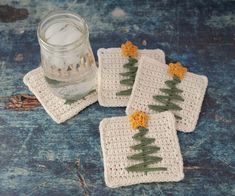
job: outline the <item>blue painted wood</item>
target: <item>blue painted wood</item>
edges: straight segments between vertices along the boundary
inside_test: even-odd
[[[191,134],[178,133],[184,160],[185,179],[177,183],[160,183],[144,184],[122,188],[112,189],[105,186],[103,172],[103,165],[98,126],[102,118],[124,115],[124,108],[103,108],[96,103],[62,125],[55,124],[41,106],[30,111],[17,111],[5,109],[1,99],[0,118],[0,195],[126,195],[234,195],[235,175],[234,141],[235,121],[235,82],[234,78],[235,70],[235,16],[234,12],[235,2],[226,0],[196,1],[191,0],[187,1],[168,0],[156,1],[152,0],[134,1],[127,0],[113,1],[87,1],[65,0],[49,1],[45,0],[35,1],[21,0],[23,1],[1,0],[0,4],[7,4],[15,8],[22,8],[21,12],[16,10],[12,11],[0,7],[0,51],[0,96],[9,96],[21,93],[30,93],[22,81],[24,74],[37,67],[40,61],[39,48],[36,36],[36,28],[38,23],[49,11],[59,9],[70,10],[78,13],[86,19],[89,25],[91,33],[90,37],[94,53],[101,47],[117,47],[124,41],[128,39],[135,42],[141,48],[162,48],[168,57],[179,60],[193,72],[208,75],[209,84],[196,130]],[[75,161],[80,161],[79,168],[75,167]]]

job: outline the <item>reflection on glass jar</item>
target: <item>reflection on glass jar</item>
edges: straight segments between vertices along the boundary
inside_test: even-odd
[[[96,89],[96,77],[97,69],[89,41],[89,31],[86,23],[79,15],[68,12],[54,12],[46,17],[39,25],[37,33],[41,51],[41,65],[44,71],[45,78],[48,85],[54,94],[57,96],[67,100],[76,100],[82,98]]]

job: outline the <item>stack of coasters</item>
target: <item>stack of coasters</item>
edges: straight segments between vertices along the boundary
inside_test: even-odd
[[[135,141],[133,138],[137,131],[133,129],[127,116],[123,117],[116,117],[103,119],[100,124],[101,147],[103,152],[104,170],[105,181],[107,186],[112,188],[142,183],[157,182],[179,181],[184,178],[183,169],[183,163],[178,140],[175,128],[175,120],[173,114],[170,112],[163,112],[159,114],[154,114],[149,116],[148,129],[146,136],[142,141],[145,142],[146,138],[155,138],[155,142],[150,145],[154,145],[160,148],[155,154],[162,159],[158,163],[151,165],[151,167],[166,168],[164,170],[145,172],[132,172],[127,170],[127,168],[139,163],[139,160],[131,160],[126,157],[139,153],[138,150],[133,150],[130,146],[140,144],[136,141],[142,139],[138,138]],[[142,143],[145,147],[147,144]],[[151,157],[155,156],[153,153]]]
[[[122,53],[122,48],[112,48],[106,49],[102,48],[98,50],[99,69],[98,70],[98,101],[101,106],[110,107],[126,107],[130,96],[123,96],[117,95],[118,92],[123,91],[128,89],[128,87],[124,85],[120,84],[120,82],[124,77],[119,74],[128,71],[122,66],[129,61]],[[159,61],[165,64],[165,55],[163,51],[159,49],[152,50],[138,50],[138,54],[136,58],[137,60],[145,56],[150,57]],[[135,65],[138,66],[138,63]]]
[[[97,94],[98,93],[94,92],[79,100],[70,104],[65,104],[65,100],[58,97],[53,94],[50,90],[46,83],[44,76],[43,71],[41,67],[38,68],[33,70],[26,74],[23,79],[24,83],[26,84],[42,105],[46,111],[56,123],[61,123],[69,119],[80,112],[81,111],[88,106],[96,102],[97,100]]]
[[[57,123],[61,123],[72,117],[88,106],[92,104],[98,100],[100,105],[108,107],[122,107],[127,106],[126,113],[129,116],[108,118],[102,120],[99,127],[100,131],[101,143],[104,165],[104,173],[106,185],[112,188],[142,183],[159,182],[179,181],[184,178],[183,167],[183,162],[176,130],[180,130],[186,132],[191,132],[195,129],[208,83],[207,77],[191,73],[178,62],[165,65],[165,55],[163,51],[158,49],[154,50],[138,50],[138,47],[128,41],[120,46],[122,48],[112,48],[106,49],[102,48],[98,50],[99,65],[98,74],[98,94],[94,92],[79,100],[70,104],[65,104],[65,100],[59,98],[52,93],[46,83],[42,68],[40,67],[28,73],[24,78],[24,82],[35,95],[43,106],[46,111]]]
[[[143,57],[140,61],[138,70],[130,99],[127,106],[126,111],[127,114],[131,114],[132,112],[137,110],[152,114],[156,112],[148,106],[150,105],[160,111],[158,106],[163,104],[159,100],[159,96],[156,101],[156,96],[159,95],[163,98],[167,95],[161,89],[167,88],[166,81],[170,81],[169,85],[173,85],[171,79],[173,78],[168,73],[168,66],[165,64],[151,58]],[[208,80],[206,76],[199,75],[187,72],[182,80],[177,85],[179,91],[182,91],[181,96],[183,101],[176,101],[177,105],[173,104],[174,108],[179,106],[179,110],[172,111],[178,118],[176,118],[176,129],[186,132],[191,132],[195,129],[201,108],[207,85],[208,85]],[[178,90],[173,86],[172,88],[174,91]]]

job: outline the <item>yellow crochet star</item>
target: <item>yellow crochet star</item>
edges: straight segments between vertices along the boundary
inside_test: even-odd
[[[137,111],[135,112],[131,115],[129,117],[131,124],[132,128],[136,129],[140,127],[148,128],[146,127],[148,127],[147,123],[148,125],[148,121],[149,117],[148,116],[145,112]]]
[[[136,57],[138,52],[138,47],[135,45],[130,41],[125,41],[127,42],[121,45],[122,54],[127,57]]]
[[[176,62],[178,63],[170,63],[168,67],[168,72],[169,74],[177,76],[180,80],[182,80],[184,76],[187,71],[187,68],[183,67],[180,62]]]

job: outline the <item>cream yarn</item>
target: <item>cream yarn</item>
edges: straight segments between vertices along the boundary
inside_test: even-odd
[[[149,109],[148,106],[149,104],[154,105],[161,105],[161,103],[154,100],[151,96],[158,95],[163,95],[159,88],[166,88],[165,81],[173,78],[167,72],[168,66],[162,62],[146,57],[142,57],[139,63],[139,66],[136,77],[131,96],[126,109],[126,113],[129,114],[137,110],[146,112],[150,114],[157,113],[154,111]],[[179,89],[183,90],[183,93],[181,95],[185,101],[176,103],[183,109],[174,113],[183,118],[180,120],[176,120],[176,129],[186,132],[191,132],[195,129],[201,108],[205,93],[208,84],[208,80],[206,76],[198,75],[193,73],[187,72],[184,78],[178,86]]]
[[[141,183],[158,182],[179,181],[184,178],[183,169],[183,162],[177,135],[175,128],[175,120],[173,114],[170,112],[162,112],[164,113],[154,114],[149,116],[149,131],[146,136],[156,139],[154,144],[161,148],[157,155],[164,159],[156,165],[160,167],[166,167],[168,171],[156,171],[147,173],[147,175],[143,172],[129,172],[124,168],[135,164],[139,161],[128,160],[127,156],[137,153],[133,150],[129,147],[137,143],[132,137],[136,132],[131,128],[129,120],[127,116],[123,117],[116,117],[103,119],[100,124],[101,145],[103,154],[104,170],[105,181],[107,186],[113,188]]]
[[[26,74],[23,79],[24,83],[28,86],[29,90],[35,95],[42,105],[46,111],[56,123],[61,123],[69,119],[81,111],[85,108],[94,103],[97,101],[97,92],[94,92],[88,95],[83,99],[82,99],[70,104],[65,104],[65,100],[62,99],[56,96],[52,93],[48,87],[44,78],[44,76],[43,71],[41,67],[38,68],[33,70]]]
[[[102,48],[98,50],[99,67],[98,70],[98,101],[101,106],[110,107],[126,107],[130,96],[117,96],[116,93],[123,90],[127,90],[128,88],[127,86],[120,84],[120,80],[124,77],[119,74],[128,71],[122,66],[128,62],[128,58],[123,56],[120,48],[110,48],[106,49]],[[163,51],[159,49],[153,50],[139,50],[138,52],[139,54],[137,60],[142,56],[147,56],[160,61],[161,62],[165,63],[165,55]]]

